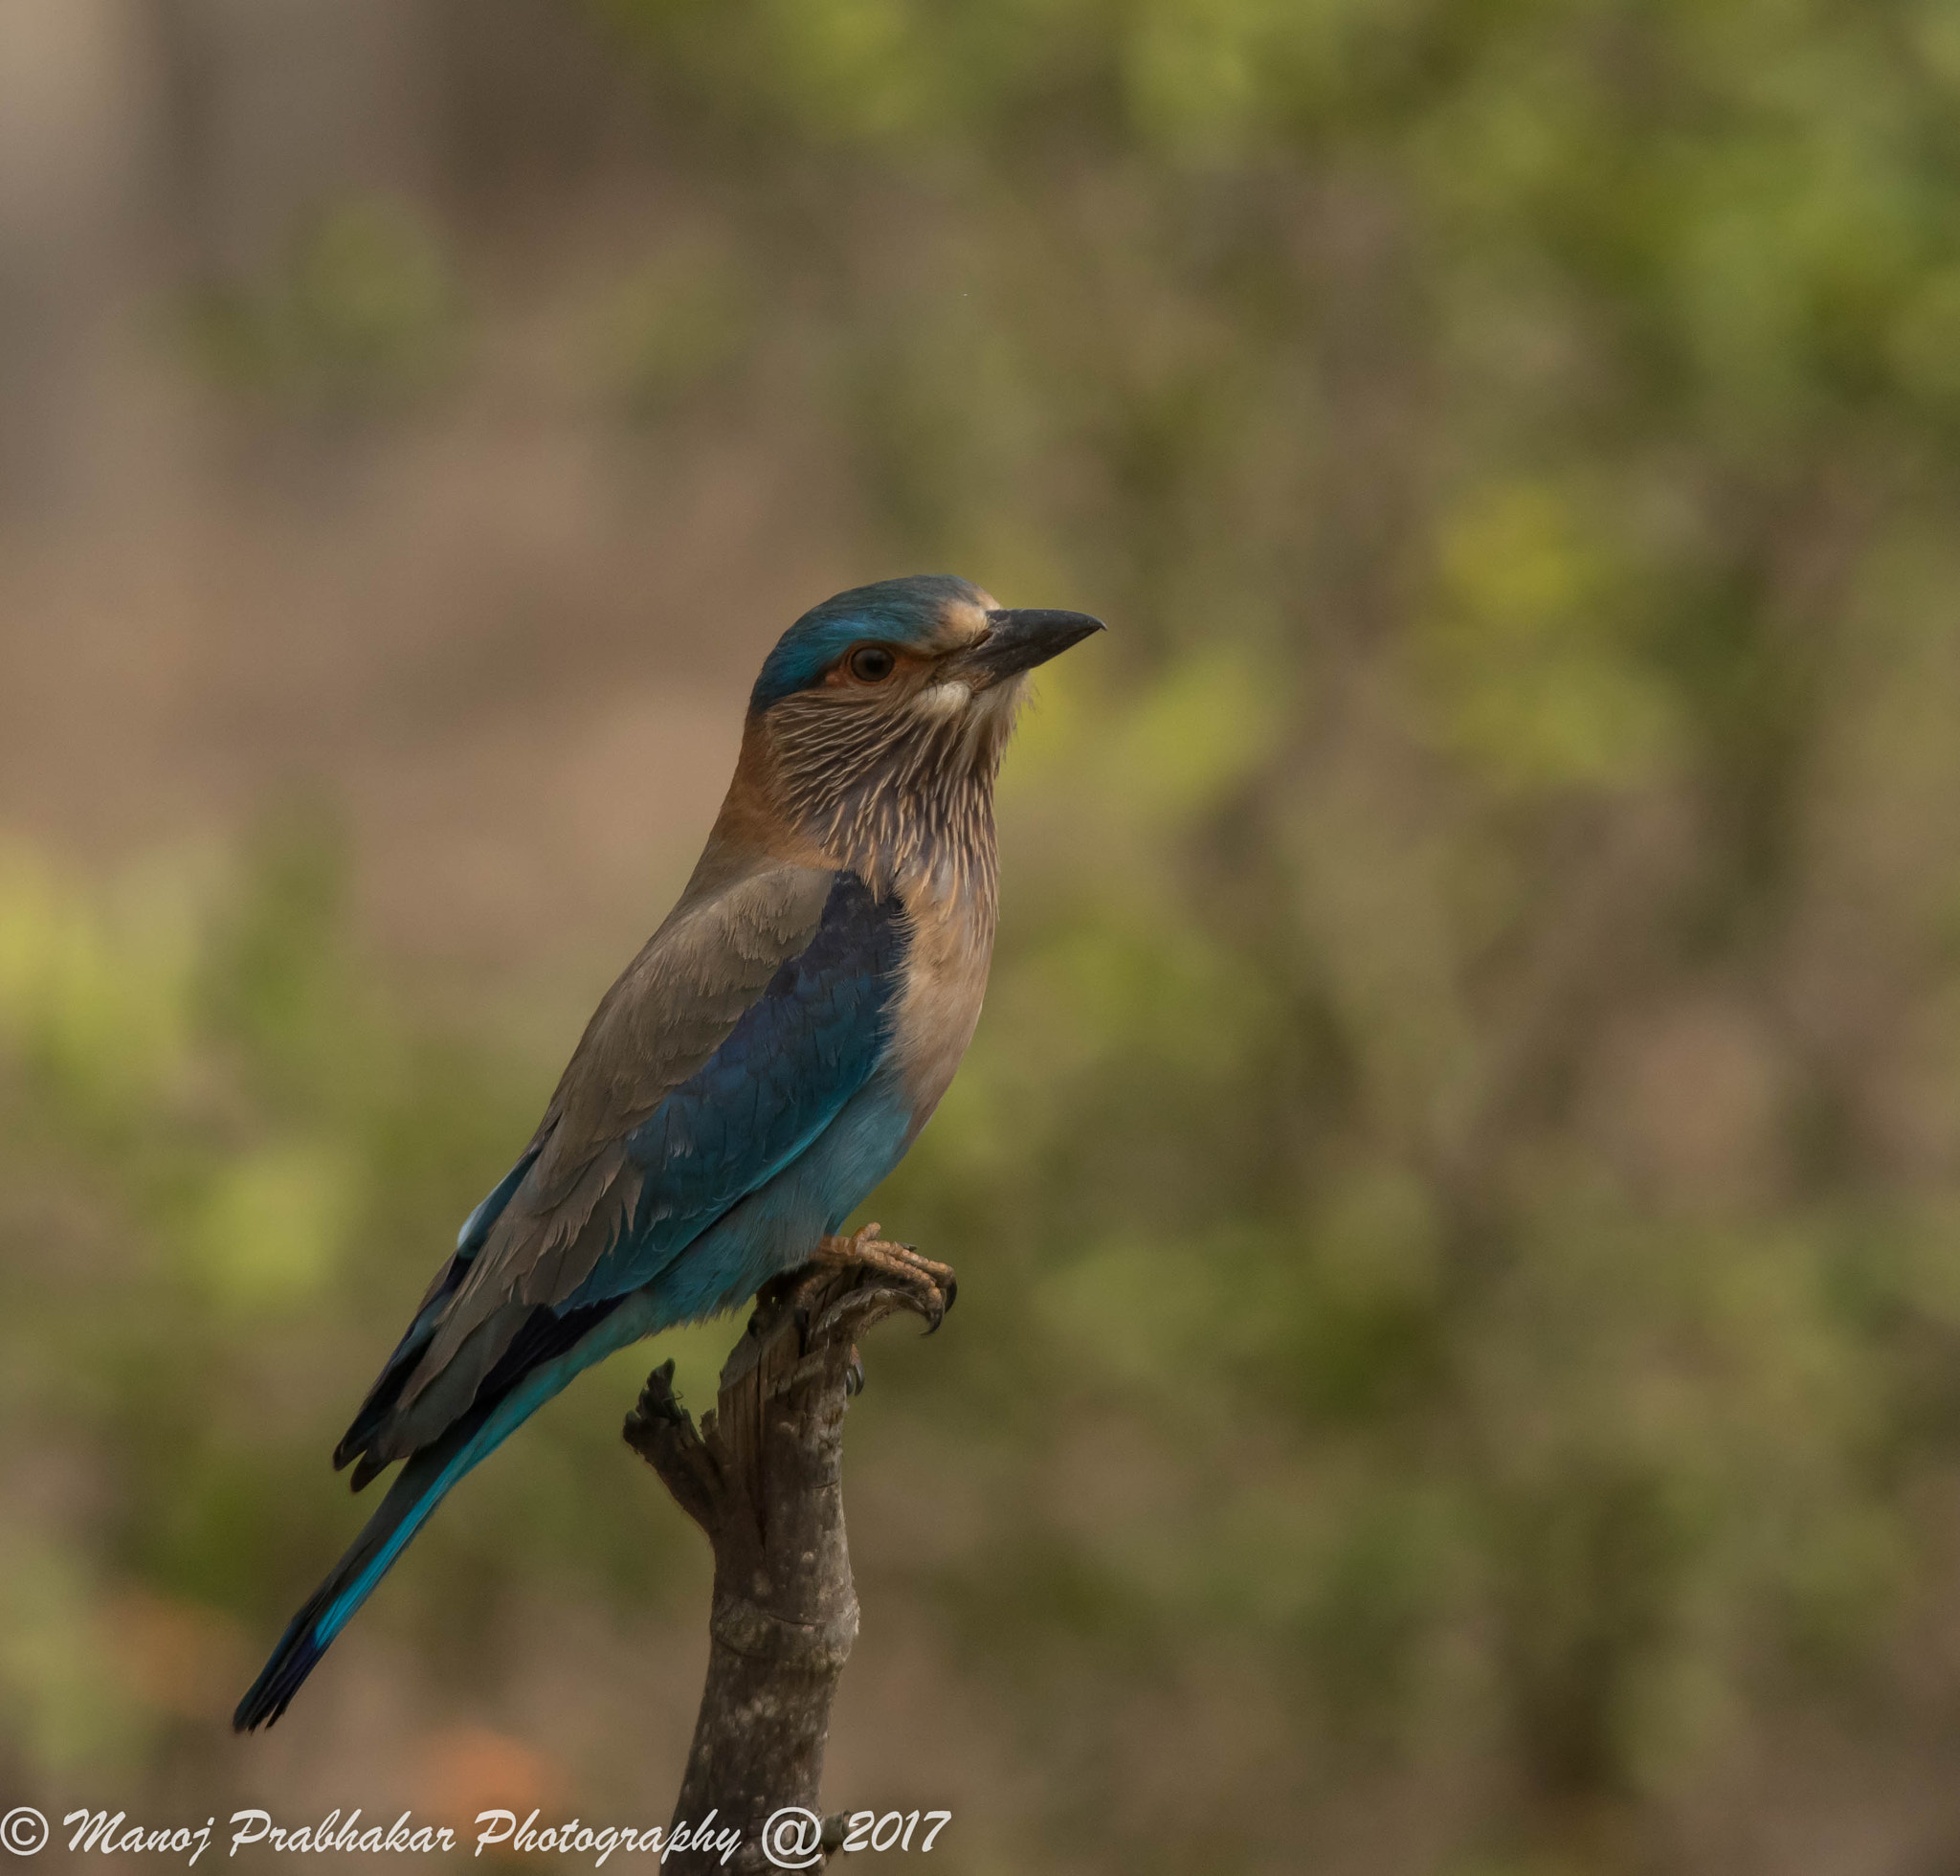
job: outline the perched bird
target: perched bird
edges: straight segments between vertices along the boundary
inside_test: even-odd
[[[362,1533],[291,1623],[233,1718],[239,1731],[272,1723],[449,1489],[581,1371],[634,1341],[742,1303],[775,1274],[820,1260],[880,1265],[914,1284],[950,1283],[946,1270],[866,1232],[838,1240],[839,1226],[905,1153],[944,1093],[974,1031],[989,968],[997,907],[992,787],[1029,671],[1102,627],[1075,612],[999,610],[984,591],[951,576],[916,576],[847,591],[806,614],[779,639],[752,688],[735,777],[679,902],[597,1006],[528,1146],[475,1211],[334,1454],[358,1491],[394,1461],[407,1462]]]

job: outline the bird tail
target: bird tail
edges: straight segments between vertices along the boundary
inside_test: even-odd
[[[449,1489],[499,1441],[483,1438],[489,1427],[466,1421],[410,1460],[363,1530],[287,1627],[257,1679],[238,1705],[233,1718],[234,1731],[246,1731],[276,1722],[338,1634],[360,1608]]]
[[[411,1456],[365,1529],[285,1631],[262,1671],[234,1713],[234,1730],[244,1732],[277,1721],[339,1633],[367,1599],[447,1492],[583,1368],[658,1326],[649,1302],[637,1309],[619,1307],[620,1298],[560,1314],[541,1307],[484,1384],[476,1402],[449,1430]]]

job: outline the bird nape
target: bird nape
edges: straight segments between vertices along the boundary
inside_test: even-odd
[[[450,1488],[582,1370],[631,1342],[744,1302],[773,1275],[838,1252],[835,1231],[904,1153],[938,1104],[973,1033],[988,972],[996,913],[993,783],[1029,672],[1102,626],[1076,612],[1001,610],[982,590],[952,576],[917,576],[847,591],[812,610],[782,635],[751,691],[735,776],[679,903],[597,1006],[526,1148],[470,1218],[334,1454],[358,1491],[393,1462],[406,1462],[366,1528],[293,1620],[234,1716],[240,1731],[277,1721],[316,1664]],[[900,1247],[857,1245],[852,1260],[907,1258]]]

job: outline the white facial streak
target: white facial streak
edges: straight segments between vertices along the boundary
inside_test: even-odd
[[[957,716],[971,704],[973,692],[966,682],[956,680],[934,682],[923,690],[916,701],[915,707],[920,713],[932,718],[945,719]]]

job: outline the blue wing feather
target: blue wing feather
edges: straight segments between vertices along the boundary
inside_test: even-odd
[[[804,951],[785,965],[705,1066],[673,1092],[626,1141],[628,1155],[645,1173],[639,1204],[622,1238],[566,1302],[573,1307],[625,1293],[657,1279],[709,1226],[746,1196],[763,1188],[808,1150],[873,1075],[887,1043],[905,947],[903,918],[895,901],[879,899],[856,875],[843,875],[833,889],[818,932]]]
[[[892,1011],[903,975],[907,927],[902,906],[849,874],[837,877],[810,945],[780,968],[708,1061],[624,1138],[627,1154],[643,1174],[639,1200],[621,1236],[571,1295],[533,1308],[461,1413],[413,1457],[354,1545],[290,1626],[234,1719],[241,1730],[272,1722],[446,1492],[580,1370],[629,1342],[726,1297],[732,1271],[753,1274],[755,1256],[731,1255],[720,1240],[744,1234],[742,1207],[804,1160],[869,1083],[889,1041]],[[541,1150],[536,1142],[465,1223],[459,1240],[336,1456],[350,1456],[389,1415],[458,1285]],[[716,1245],[711,1269],[689,1272],[687,1252],[706,1233]],[[836,1199],[829,1194],[813,1229],[827,1229]],[[880,1122],[895,1146],[904,1128]],[[365,1457],[355,1482],[372,1473]]]
[[[456,1249],[429,1289],[416,1315],[388,1359],[377,1379],[335,1450],[333,1461],[336,1470],[347,1465],[393,1407],[407,1380],[433,1337],[442,1310],[488,1239],[490,1229],[537,1157],[542,1146],[536,1140],[471,1214],[459,1231]],[[356,1475],[357,1491],[373,1475]]]

